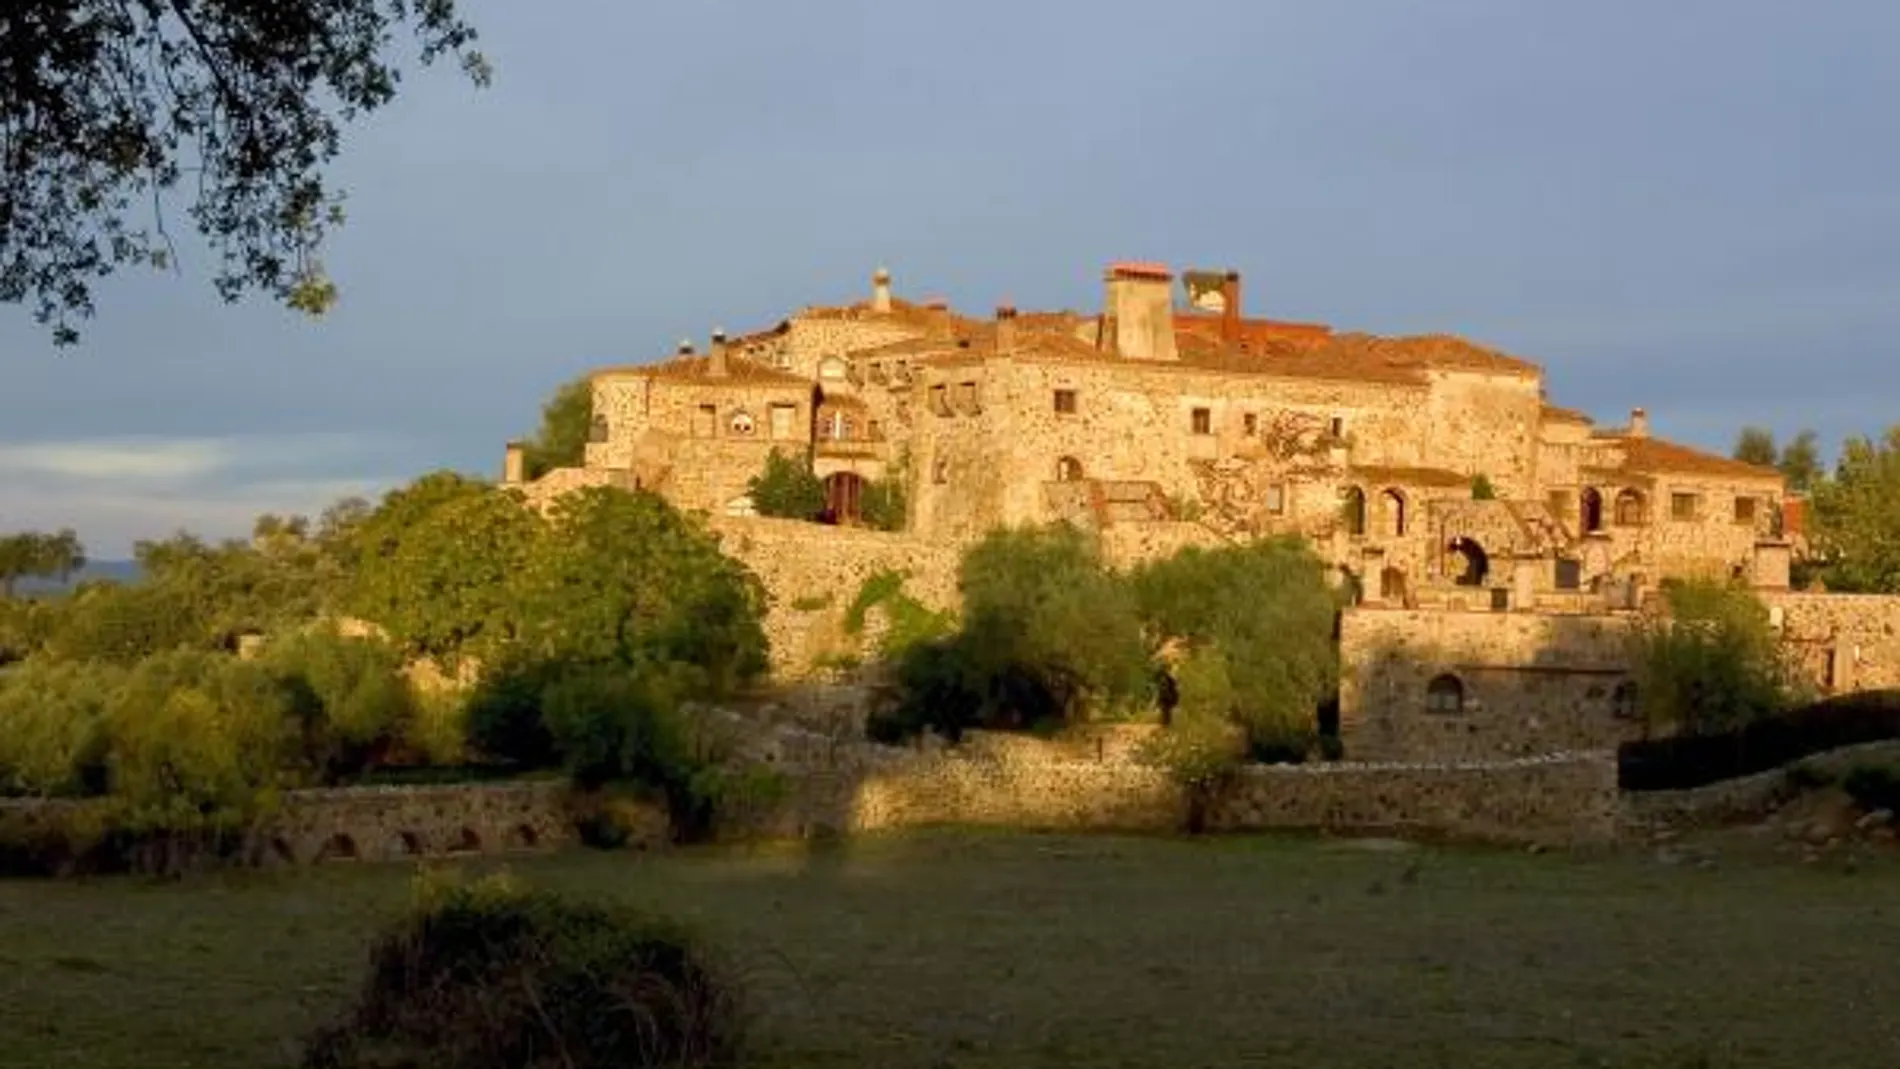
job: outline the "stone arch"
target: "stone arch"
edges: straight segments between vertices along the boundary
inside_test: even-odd
[[[288,841],[280,837],[275,837],[268,842],[268,860],[275,864],[294,864],[296,859],[294,850]]]
[[[1458,536],[1451,541],[1448,547],[1451,552],[1462,560],[1462,567],[1453,582],[1461,586],[1482,586],[1489,574],[1489,561],[1488,554],[1477,540],[1466,536]]]
[[[531,825],[526,823],[521,823],[512,828],[509,833],[508,842],[511,847],[522,849],[533,849],[539,845],[539,835]]]
[[[1625,488],[1617,494],[1614,504],[1614,515],[1615,523],[1620,526],[1638,526],[1646,523],[1647,509],[1647,500],[1642,492],[1633,488]]]
[[[1581,491],[1579,499],[1580,507],[1580,529],[1586,533],[1603,530],[1603,511],[1604,505],[1601,493],[1595,487],[1586,487]]]
[[[1403,602],[1407,595],[1407,578],[1404,569],[1394,566],[1387,566],[1380,572],[1380,592],[1381,600]]]
[[[1056,482],[1078,482],[1084,478],[1084,470],[1080,461],[1072,456],[1063,456],[1056,461]]]
[[[404,830],[399,830],[390,837],[390,853],[397,856],[417,856],[423,853],[423,846],[421,838],[415,832]]]
[[[1380,534],[1389,537],[1401,537],[1405,534],[1407,522],[1407,503],[1404,495],[1398,488],[1387,488],[1379,494],[1380,516]]]
[[[1429,681],[1426,690],[1426,708],[1428,712],[1439,714],[1456,714],[1464,711],[1466,696],[1464,684],[1454,673],[1441,673]]]
[[[346,833],[338,832],[327,838],[317,852],[313,860],[317,862],[340,860],[357,860],[359,856],[358,848],[354,839]]]
[[[474,828],[467,826],[462,826],[450,842],[448,853],[479,853],[483,848],[482,840],[479,834]]]
[[[1352,536],[1363,536],[1366,531],[1367,509],[1366,495],[1362,489],[1356,486],[1349,486],[1343,493],[1343,520],[1348,534]]]
[[[1613,715],[1619,719],[1637,719],[1640,714],[1639,689],[1634,680],[1624,680],[1616,685],[1611,697]]]
[[[861,502],[864,485],[864,479],[854,472],[844,471],[831,474],[824,479],[826,498],[826,510],[833,523],[845,524],[854,523],[861,517]]]

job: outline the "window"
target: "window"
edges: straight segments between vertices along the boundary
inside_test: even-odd
[[[972,381],[960,383],[957,388],[956,395],[956,407],[966,414],[974,415],[981,412],[978,383]]]
[[[1191,413],[1191,431],[1197,435],[1206,435],[1212,433],[1211,409],[1203,407],[1195,407]]]
[[[1615,522],[1620,526],[1640,526],[1646,522],[1646,503],[1642,494],[1635,489],[1625,489],[1618,494],[1615,500]]]
[[[742,409],[734,412],[729,418],[728,424],[732,433],[737,436],[748,437],[753,435],[757,429],[754,419],[749,412]]]
[[[1617,685],[1612,696],[1612,713],[1616,718],[1628,720],[1636,719],[1640,712],[1639,695],[1636,682],[1626,680]]]
[[[794,433],[797,423],[797,406],[789,404],[773,404],[770,408],[770,433],[772,438],[785,441],[799,436]]]
[[[1281,484],[1270,484],[1265,491],[1265,507],[1269,514],[1280,515],[1284,514],[1286,506],[1285,493],[1285,487]]]
[[[1462,682],[1454,675],[1447,673],[1434,677],[1427,686],[1426,697],[1426,707],[1428,712],[1439,714],[1457,714],[1464,711],[1465,691]]]
[[[700,404],[697,409],[693,429],[694,436],[701,437],[714,437],[717,421],[716,406],[709,404]]]
[[[1076,482],[1083,480],[1083,469],[1081,463],[1076,458],[1069,456],[1064,456],[1057,461],[1056,470],[1056,480],[1062,482]]]
[[[1601,493],[1593,488],[1585,488],[1580,495],[1580,518],[1582,530],[1586,532],[1600,531],[1603,526],[1603,503]]]
[[[1072,389],[1056,389],[1053,394],[1053,410],[1059,414],[1075,414],[1077,410],[1077,398],[1076,391]]]
[[[591,418],[589,430],[589,442],[607,442],[610,437],[610,427],[607,418],[603,415],[596,414]]]
[[[949,466],[948,457],[939,456],[934,459],[932,470],[932,479],[934,484],[947,484],[949,480]]]
[[[1258,416],[1254,413],[1250,412],[1243,415],[1243,431],[1248,436],[1254,436],[1258,431]]]
[[[1334,416],[1330,422],[1330,436],[1336,439],[1343,438],[1344,434],[1344,422],[1342,417]]]
[[[1357,487],[1349,487],[1345,493],[1343,502],[1344,522],[1349,535],[1356,537],[1365,535],[1367,506],[1364,491]]]
[[[1671,519],[1677,521],[1691,521],[1696,520],[1699,512],[1700,495],[1692,493],[1677,492],[1671,494]]]
[[[929,387],[929,403],[931,411],[939,416],[950,416],[952,412],[949,406],[947,385],[937,384]]]
[[[1734,523],[1742,525],[1753,525],[1756,521],[1758,510],[1758,503],[1756,498],[1739,496],[1734,499]]]

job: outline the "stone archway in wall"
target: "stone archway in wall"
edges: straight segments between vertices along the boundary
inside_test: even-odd
[[[1447,548],[1457,562],[1453,582],[1460,586],[1476,587],[1484,585],[1489,573],[1490,564],[1488,554],[1478,540],[1465,536],[1459,536],[1452,539]]]
[[[1402,492],[1395,488],[1386,488],[1379,496],[1379,534],[1384,537],[1402,537],[1406,533],[1407,521],[1406,500]]]
[[[1646,522],[1647,510],[1647,500],[1641,491],[1631,488],[1620,491],[1615,500],[1614,513],[1615,523],[1620,526],[1640,526]]]
[[[826,498],[826,511],[832,522],[839,524],[856,524],[861,516],[862,498],[864,479],[855,472],[836,472],[824,479]]]
[[[1596,532],[1603,529],[1603,512],[1604,506],[1601,493],[1594,488],[1587,487],[1581,491],[1579,499],[1580,507],[1580,530],[1585,533]]]
[[[1387,566],[1380,571],[1380,596],[1383,601],[1403,604],[1407,596],[1407,578],[1404,569],[1394,566]]]

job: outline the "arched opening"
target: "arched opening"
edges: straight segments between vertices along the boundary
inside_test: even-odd
[[[1343,518],[1348,534],[1356,537],[1365,535],[1367,505],[1364,491],[1357,487],[1348,487],[1343,496]]]
[[[1405,535],[1406,523],[1406,501],[1401,492],[1394,488],[1388,488],[1380,494],[1381,516],[1381,534],[1390,537],[1399,537]]]
[[[1642,493],[1634,489],[1624,489],[1616,496],[1614,508],[1615,522],[1621,526],[1640,526],[1646,521],[1646,501]]]
[[[854,524],[860,519],[863,478],[852,472],[838,472],[826,477],[824,481],[826,496],[826,511],[832,522],[839,524]]]
[[[1585,533],[1600,531],[1603,527],[1603,500],[1599,491],[1594,488],[1585,488],[1580,495],[1580,518],[1581,528]]]
[[[473,853],[480,852],[482,848],[481,839],[474,829],[464,826],[457,835],[449,849],[451,853]]]
[[[1061,482],[1074,482],[1081,481],[1084,476],[1082,464],[1079,460],[1071,456],[1065,456],[1058,459],[1056,466],[1056,481]]]
[[[269,844],[269,861],[276,864],[291,864],[295,862],[295,855],[289,843],[284,838],[273,838]]]
[[[422,844],[420,838],[415,833],[407,831],[400,831],[393,836],[391,842],[391,853],[398,856],[415,856],[422,854]]]
[[[1637,719],[1640,713],[1638,685],[1633,681],[1626,680],[1618,684],[1612,694],[1612,711],[1615,718],[1630,720]]]
[[[532,826],[525,824],[521,824],[513,828],[510,834],[509,841],[511,846],[522,849],[532,849],[538,845],[539,839],[537,834]]]
[[[1437,714],[1456,714],[1464,711],[1465,697],[1465,689],[1461,681],[1454,674],[1446,673],[1434,677],[1428,684],[1426,692],[1426,711]]]
[[[1406,576],[1403,570],[1395,566],[1387,566],[1380,572],[1380,595],[1382,600],[1403,602],[1406,595]]]
[[[1488,554],[1476,540],[1461,536],[1452,540],[1449,547],[1452,553],[1461,559],[1460,569],[1454,580],[1457,586],[1483,586],[1489,571]]]
[[[319,850],[314,860],[318,862],[341,860],[354,860],[358,858],[358,849],[353,839],[348,834],[338,833],[330,837]]]

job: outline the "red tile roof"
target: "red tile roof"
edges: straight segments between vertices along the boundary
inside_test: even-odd
[[[1777,469],[1748,463],[1654,437],[1624,437],[1620,438],[1624,449],[1623,470],[1644,474],[1690,474],[1781,482],[1784,478]]]

